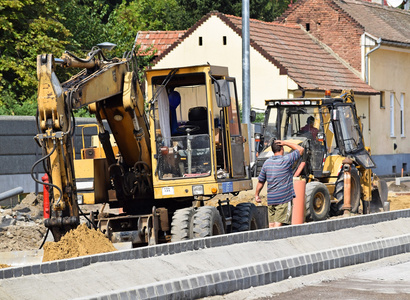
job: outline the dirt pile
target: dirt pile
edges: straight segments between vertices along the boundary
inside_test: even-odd
[[[41,194],[37,196],[33,193],[26,196],[19,204],[11,208],[7,207],[0,208],[0,252],[18,251],[38,249],[46,232],[46,229],[43,223],[43,199]]]
[[[80,226],[64,235],[59,242],[45,242],[44,249],[43,262],[76,257],[100,253],[111,252],[116,250],[112,243],[106,238],[104,234],[99,231],[93,229],[89,229],[85,224],[81,224]]]

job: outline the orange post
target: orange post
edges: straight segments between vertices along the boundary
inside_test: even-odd
[[[302,224],[304,223],[305,215],[305,193],[306,181],[303,179],[294,177],[293,180],[296,197],[293,199],[292,216],[291,224],[294,225],[298,224]]]
[[[344,210],[344,214],[345,216],[349,216],[351,212],[352,207],[351,202],[351,169],[353,161],[348,158],[346,158],[342,161],[343,165],[343,169],[344,175],[343,173],[344,179],[344,202],[342,208]]]
[[[50,207],[49,190],[49,186],[47,185],[43,185],[43,218],[45,219],[49,219],[50,217]],[[49,179],[47,174],[46,174],[41,178],[44,183],[49,183]]]

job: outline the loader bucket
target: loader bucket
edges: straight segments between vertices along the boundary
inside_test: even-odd
[[[389,211],[390,209],[390,204],[387,200],[388,196],[388,188],[387,183],[383,180],[377,180],[376,184],[377,188],[372,191],[372,199],[370,203],[370,210],[371,214],[372,212]]]

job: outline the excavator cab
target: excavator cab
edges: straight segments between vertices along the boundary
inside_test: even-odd
[[[147,71],[148,96],[150,103],[149,113],[151,124],[152,157],[154,177],[154,188],[155,198],[168,198],[175,197],[212,196],[222,193],[229,193],[251,188],[251,180],[249,174],[249,159],[245,159],[246,139],[243,135],[247,131],[242,129],[239,116],[239,107],[234,79],[228,76],[227,68],[206,65],[176,69],[154,70]]]

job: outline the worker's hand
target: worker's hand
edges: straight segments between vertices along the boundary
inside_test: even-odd
[[[275,144],[276,144],[280,146],[285,146],[286,145],[286,141],[279,140],[275,140]]]
[[[261,203],[261,199],[260,199],[259,195],[255,195],[255,200],[257,203]]]

